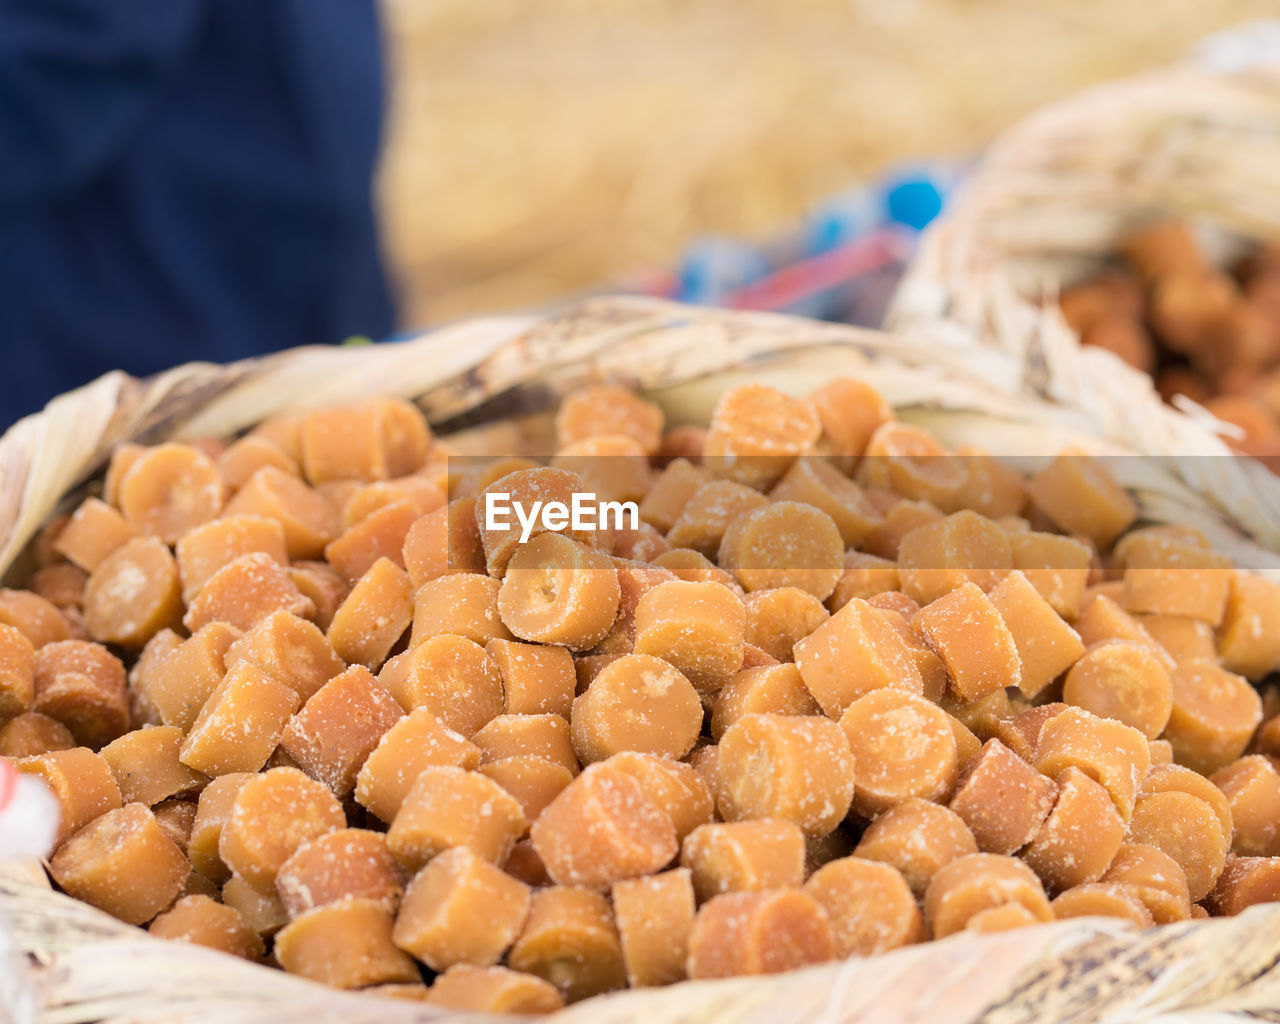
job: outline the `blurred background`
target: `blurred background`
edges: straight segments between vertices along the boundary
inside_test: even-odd
[[[474,314],[541,305],[586,291],[624,286],[693,298],[724,299],[698,275],[752,278],[858,231],[868,216],[858,184],[891,185],[923,176],[944,191],[963,161],[1027,111],[1084,86],[1177,59],[1204,34],[1277,11],[1275,0],[477,0],[384,0],[392,99],[377,196],[403,328]],[[928,196],[915,206],[906,219],[928,215]]]

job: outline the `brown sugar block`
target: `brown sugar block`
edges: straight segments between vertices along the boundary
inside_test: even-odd
[[[572,656],[566,649],[508,640],[491,640],[484,649],[498,667],[502,679],[506,714],[521,715],[555,714],[568,719],[575,688],[575,677]]]
[[[1093,882],[1078,885],[1065,890],[1052,901],[1052,908],[1056,919],[1061,920],[1078,917],[1111,917],[1127,921],[1139,928],[1152,927],[1154,921],[1150,912],[1132,887],[1122,884]]]
[[[921,607],[913,599],[901,591],[888,591],[866,599],[871,606],[882,610],[895,612],[908,622]]]
[[[636,609],[636,652],[660,658],[674,666],[702,693],[714,692],[741,668],[745,639],[745,613],[741,598],[717,583],[676,580],[663,583],[649,590],[641,597]]]
[[[206,776],[183,765],[178,760],[183,737],[182,729],[169,726],[156,726],[129,732],[102,748],[101,755],[110,766],[119,786],[123,803],[139,802],[151,807],[171,797],[181,794],[198,792],[209,781]]]
[[[179,848],[163,832],[149,808],[135,803],[108,811],[90,822],[62,844],[48,866],[50,873],[63,891],[133,925],[145,923],[169,905],[182,889],[191,867]]]
[[[37,650],[45,644],[68,639],[71,635],[69,622],[60,610],[46,599],[28,591],[0,588],[0,623],[15,628],[25,636]]]
[[[746,642],[759,647],[781,662],[791,661],[794,644],[810,634],[829,618],[829,612],[817,597],[800,588],[788,586],[754,591],[744,597]]]
[[[297,710],[300,702],[296,692],[247,663],[242,663],[228,673],[207,700],[183,742],[179,759],[183,765],[210,776],[261,769],[277,746],[290,716]]]
[[[742,717],[725,732],[719,744],[719,789],[716,800],[721,814],[728,821],[768,818],[793,822],[807,835],[818,837],[834,830],[847,813],[855,794],[855,763],[846,729],[822,716],[794,716],[771,714],[753,714]]]
[[[739,517],[767,505],[768,499],[752,487],[729,480],[707,480],[690,495],[667,532],[667,540],[673,547],[691,549],[710,557],[715,556],[730,524]]]
[[[504,862],[514,844],[524,833],[528,825],[519,802],[496,782],[482,774],[448,766],[432,766],[422,770],[405,796],[387,834],[390,848],[397,861],[408,871],[416,871],[441,852],[452,847],[466,846],[479,856],[496,864]]]
[[[983,911],[1009,903],[1019,903],[1039,921],[1053,920],[1053,912],[1039,880],[1025,864],[1012,857],[979,852],[954,860],[935,873],[925,894],[924,911],[929,933],[934,938],[942,938],[963,929],[968,921]]]
[[[1111,582],[1094,589],[1094,595],[1086,598],[1080,614],[1074,622],[1074,626],[1087,648],[1107,640],[1120,640],[1148,647],[1170,671],[1176,662],[1154,639],[1136,618],[1124,611],[1113,596],[1103,591],[1102,587],[1115,587]]]
[[[723,892],[760,891],[800,886],[804,880],[805,848],[804,835],[794,823],[779,820],[759,819],[726,823],[709,823],[695,829],[683,840],[680,863],[691,870],[694,889],[701,903]]]
[[[251,553],[234,559],[215,572],[203,585],[182,619],[184,625],[193,632],[211,622],[223,622],[243,631],[250,629],[260,621],[275,612],[284,611],[306,618],[314,613],[314,605],[300,591],[282,567],[272,556],[262,553]]]
[[[246,435],[267,441],[275,445],[295,463],[301,463],[301,435],[300,428],[301,420],[299,416],[281,415],[273,417],[258,424]]]
[[[34,775],[43,780],[58,801],[60,813],[55,847],[59,846],[74,833],[100,816],[122,806],[121,794],[110,765],[99,755],[84,747],[74,747],[64,750],[47,752],[21,759],[15,765],[17,771]]]
[[[403,400],[379,398],[352,405],[318,410],[301,417],[299,429],[302,467],[312,485],[331,480],[383,480],[407,474],[421,467],[426,458],[431,438],[430,431],[417,408]]]
[[[902,590],[923,607],[969,582],[986,592],[1013,568],[1012,553],[1008,534],[993,521],[974,512],[965,510],[913,529],[903,537],[898,553],[898,570]]]
[[[687,973],[690,978],[697,979],[774,974],[829,960],[836,954],[831,926],[821,905],[807,892],[794,889],[728,893],[714,897],[700,908],[690,934]]]
[[[565,766],[538,755],[512,755],[483,763],[477,770],[497,783],[517,800],[527,822],[534,822],[550,804],[572,781],[574,774]]]
[[[674,547],[653,560],[652,565],[671,573],[678,579],[690,582],[715,582],[741,597],[744,592],[733,576],[700,553],[688,548]]]
[[[574,701],[571,718],[573,747],[582,763],[600,761],[623,751],[634,751],[681,759],[691,750],[702,726],[703,712],[697,691],[684,675],[665,661],[646,654],[624,655],[604,667],[593,679],[585,692]]]
[[[237,490],[261,468],[271,466],[292,475],[301,476],[301,471],[296,461],[276,443],[264,437],[250,434],[232,443],[215,459],[225,485],[232,491]]]
[[[406,501],[415,512],[410,525],[422,516],[444,507],[447,503],[446,487],[440,482],[421,476],[408,476],[397,479],[368,484],[355,491],[342,507],[342,518],[344,527],[351,528],[380,510]],[[402,555],[402,551],[397,551],[396,556]],[[405,542],[401,537],[401,549]]]
[[[195,799],[181,799],[175,798],[160,802],[152,808],[157,820],[165,834],[170,837],[185,855],[189,849],[190,836],[197,810]],[[216,895],[216,888],[210,880],[209,886]]]
[[[1063,688],[1063,699],[1067,704],[1083,708],[1101,717],[1115,719],[1142,732],[1149,739],[1156,739],[1163,731],[1172,711],[1173,691],[1169,673],[1164,664],[1147,646],[1117,640],[1101,642],[1090,647],[1067,672]]]
[[[963,725],[982,741],[994,738],[1001,723],[1017,715],[1023,705],[1010,699],[1006,690],[998,689],[974,701],[962,702],[950,694],[944,694],[938,704],[943,710],[960,721]],[[963,741],[957,740],[958,746]]]
[[[405,709],[427,708],[450,728],[469,737],[503,711],[504,701],[502,678],[498,667],[481,646],[463,637],[439,633],[388,662],[379,675],[379,680]]]
[[[938,801],[947,798],[957,782],[958,764],[955,737],[945,712],[924,698],[897,689],[887,688],[869,692],[849,706],[838,722],[847,740],[857,772],[852,805],[857,813],[868,818],[914,797]]]
[[[1223,834],[1229,837],[1233,834],[1234,826],[1231,803],[1223,791],[1210,780],[1190,769],[1177,765],[1169,764],[1159,767],[1153,766],[1143,781],[1139,792],[1145,794],[1172,791],[1183,792],[1203,800],[1212,807],[1220,822]]]
[[[984,745],[978,757],[969,765],[949,805],[969,826],[981,850],[991,853],[1012,854],[1030,842],[1040,830],[1054,805],[1058,792],[1053,780],[1042,775],[997,740],[993,738]]]
[[[634,752],[625,752],[613,756],[609,762],[611,768],[632,777],[651,801],[665,812],[672,822],[679,843],[698,826],[711,822],[714,812],[714,800],[710,790],[698,771],[690,764],[652,755]]]
[[[52,544],[55,551],[86,572],[91,572],[109,555],[141,532],[138,525],[127,520],[114,508],[99,499],[90,497],[80,504],[60,531]]]
[[[703,464],[719,475],[754,486],[764,487],[775,481],[787,468],[792,458],[811,452],[823,429],[816,412],[807,402],[762,384],[744,384],[723,392],[713,411],[703,450]]]
[[[585,889],[556,886],[535,891],[531,896],[529,912],[523,928],[508,956],[508,964],[516,970],[537,976],[555,986],[567,1003],[627,986],[627,976],[619,935],[608,899],[603,894]]]
[[[1235,832],[1227,831],[1233,851],[1243,855],[1267,857],[1280,856],[1280,769],[1274,759],[1261,755],[1250,755],[1233,762],[1213,773],[1212,782],[1225,796],[1229,806],[1229,819]]]
[[[669,532],[692,496],[702,485],[710,481],[710,475],[703,469],[684,458],[677,458],[668,464],[657,477],[639,505],[641,519],[664,533]]]
[[[45,715],[34,712],[26,712],[8,720],[0,729],[0,756],[18,759],[72,748],[76,745],[70,731],[61,723]]]
[[[647,523],[641,523],[637,528],[629,527],[621,528],[610,526],[613,538],[609,549],[616,558],[622,558],[647,563],[659,555],[673,548],[661,533]],[[601,544],[606,543],[602,534]]]
[[[849,378],[836,378],[811,393],[810,399],[819,416],[825,437],[839,455],[857,456],[862,454],[870,438],[879,426],[894,419],[892,407],[877,391],[864,382]]]
[[[477,570],[498,578],[504,577],[511,558],[522,546],[521,538],[524,531],[513,510],[523,506],[529,516],[535,508],[544,509],[553,502],[572,507],[573,495],[589,493],[591,488],[581,475],[566,468],[539,466],[515,470],[489,484],[477,496],[473,511],[479,541],[484,556],[484,566]],[[567,529],[559,536],[589,545],[596,544],[595,531]],[[530,527],[526,543],[548,531],[545,521],[540,516]],[[465,530],[456,540],[450,523],[448,545],[470,542]]]
[[[448,727],[427,708],[417,708],[398,720],[384,735],[365,761],[356,778],[355,799],[365,808],[384,822],[392,821],[417,777],[425,768],[439,766],[473,769],[479,766],[480,750]]]
[[[628,436],[638,442],[647,455],[656,452],[661,440],[664,416],[660,407],[641,398],[626,388],[609,384],[585,386],[569,393],[560,403],[555,418],[556,444],[560,448],[578,441],[604,434]]]
[[[464,847],[457,847],[439,854],[414,878],[407,890],[393,930],[394,943],[438,972],[458,964],[490,966],[496,963],[513,943],[523,927],[529,910],[530,888]]]
[[[617,571],[607,554],[558,533],[542,533],[519,547],[509,560],[498,598],[499,614],[504,625],[519,639],[559,644],[578,651],[590,648],[607,634],[616,616],[620,597]]]
[[[845,857],[833,861],[818,869],[805,883],[803,889],[821,905],[831,925],[834,955],[839,958],[872,955],[924,940],[923,920],[911,890],[901,873],[890,864],[856,857]]]
[[[899,589],[899,580],[896,562],[861,551],[852,551],[845,552],[843,570],[831,595],[826,599],[826,605],[833,614],[855,598],[866,600],[878,594]]]
[[[328,786],[340,799],[350,796],[355,788],[357,775],[368,756],[378,745],[383,736],[404,714],[404,710],[363,666],[353,666],[324,684],[290,719],[280,739],[280,745],[305,773]]]
[[[156,661],[149,670],[146,685],[148,698],[161,721],[186,731],[192,727],[206,702],[222,681],[227,672],[226,655],[231,646],[241,635],[240,631],[222,622],[211,622],[180,642]]]
[[[225,496],[225,488],[216,464],[206,455],[190,445],[167,443],[147,449],[138,455],[119,482],[118,505],[125,519],[147,533],[158,537],[167,544],[173,544],[188,530],[215,517],[222,509]]]
[[[797,460],[770,492],[772,501],[791,501],[805,503],[822,511],[834,522],[845,545],[851,547],[859,545],[880,521],[879,513],[860,487],[826,459],[815,457],[803,457]]]
[[[612,559],[617,572],[620,593],[618,613],[608,633],[597,646],[596,650],[601,653],[628,653],[633,650],[635,637],[635,612],[642,596],[654,587],[662,583],[679,579],[675,574],[663,568],[642,562],[619,557],[615,555]]]
[[[1015,639],[1000,612],[976,584],[968,582],[923,607],[912,620],[912,626],[945,665],[953,694],[962,701],[971,702],[1001,689],[1019,685],[1022,677],[1021,660]]]
[[[487,1013],[532,1015],[549,1014],[563,1008],[564,1002],[558,990],[548,982],[529,974],[498,966],[481,968],[459,963],[435,978],[428,994],[427,1001],[446,1008]]]
[[[88,577],[87,572],[70,563],[60,562],[37,570],[28,581],[28,589],[66,612],[82,608],[84,592]]]
[[[1118,721],[1100,718],[1081,709],[1069,707],[1045,722],[1041,729],[1034,763],[1037,770],[1053,779],[1068,767],[1079,768],[1105,788],[1126,823],[1131,815],[1138,788],[1150,765],[1150,748],[1142,734]]]
[[[347,898],[309,911],[283,927],[275,937],[274,955],[286,972],[341,989],[355,989],[377,984],[418,981],[420,976],[413,960],[392,943],[393,916],[377,901],[355,898]]]
[[[243,661],[256,666],[273,678],[290,686],[306,702],[326,683],[344,671],[346,666],[334,651],[317,625],[288,612],[280,611],[267,616],[241,637],[236,638],[227,649],[224,659],[227,669]]]
[[[638,780],[605,761],[587,767],[544,811],[530,829],[530,836],[551,877],[559,884],[603,890],[617,880],[653,873],[669,863],[679,849],[672,819],[655,804]]]
[[[66,640],[46,644],[35,651],[33,658],[34,710],[60,721],[70,729],[77,742],[95,749],[123,734],[128,729],[129,717],[125,670],[121,662],[103,646],[83,640]]]
[[[428,637],[441,633],[462,635],[483,645],[492,640],[512,640],[512,635],[500,619],[498,611],[498,594],[502,585],[500,581],[481,574],[453,573],[424,583],[415,593],[413,624],[410,643],[417,644]]]
[[[1280,666],[1280,631],[1273,625],[1280,621],[1280,583],[1248,573],[1240,572],[1232,575],[1222,621],[1217,630],[1217,652],[1225,669],[1253,679],[1260,678]]]
[[[877,816],[861,837],[853,852],[856,857],[890,864],[899,871],[916,897],[922,896],[936,871],[959,858],[979,851],[972,833],[961,817],[947,807],[917,798],[909,799]]]
[[[233,907],[224,905],[205,895],[193,895],[178,899],[171,909],[161,914],[152,921],[147,930],[154,937],[206,947],[249,960],[257,960],[264,952],[263,940],[249,925],[240,912]]]
[[[84,596],[85,625],[94,640],[140,649],[152,635],[163,628],[177,625],[182,615],[181,590],[176,562],[165,544],[155,537],[138,537],[123,544],[100,562],[87,581]]]
[[[917,694],[923,692],[924,682],[919,668],[888,614],[870,606],[862,599],[853,599],[810,635],[794,645],[795,660],[806,686],[828,717],[839,717],[853,701],[875,689],[890,687]]]
[[[888,422],[881,425],[870,437],[858,466],[857,477],[862,486],[890,490],[909,500],[928,502],[946,511],[959,509],[969,481],[965,460],[953,453],[927,431],[915,426],[896,422]]]
[[[262,516],[277,521],[283,529],[288,559],[313,559],[321,556],[326,544],[337,536],[341,527],[340,515],[324,497],[297,477],[274,466],[264,466],[252,475],[240,488],[224,509],[225,517],[236,515]]]
[[[326,635],[335,652],[345,661],[352,664],[361,664],[373,671],[381,664],[409,626],[413,613],[412,584],[406,572],[388,559],[379,559],[355,584],[334,614]]]
[[[1215,771],[1241,755],[1261,720],[1261,699],[1246,679],[1230,672],[1209,660],[1184,662],[1171,672],[1173,707],[1164,735],[1171,742],[1177,762],[1205,774]]]
[[[1026,506],[1026,481],[1021,472],[981,449],[971,445],[960,445],[955,452],[962,457],[967,474],[967,481],[961,492],[961,505],[993,519],[1015,516]]]
[[[175,548],[184,602],[192,601],[206,581],[220,568],[242,555],[256,553],[266,554],[282,565],[288,561],[284,529],[277,520],[258,515],[241,514],[224,516],[196,527],[185,534],[178,540]]]
[[[1021,758],[1030,763],[1034,762],[1040,732],[1045,722],[1058,713],[1066,709],[1067,705],[1059,702],[1053,702],[1036,706],[999,721],[995,727],[994,736]]]
[[[508,715],[498,715],[471,737],[471,741],[480,749],[482,762],[490,762],[509,757],[531,755],[540,757],[562,766],[575,775],[580,768],[574,750],[568,721],[557,714]]]
[[[378,558],[387,558],[398,564],[403,563],[403,548],[409,530],[421,515],[418,504],[409,499],[387,503],[373,510],[346,529],[325,547],[325,559],[349,580],[358,579]]]
[[[1228,861],[1213,890],[1204,901],[1214,915],[1227,916],[1238,914],[1254,905],[1280,901],[1280,858],[1272,856],[1266,857],[1236,856],[1229,856]]]
[[[1222,620],[1233,574],[1230,560],[1196,543],[1148,531],[1137,531],[1124,539],[1123,605],[1132,613],[1183,615],[1217,626]]]
[[[221,898],[223,903],[236,909],[255,932],[264,937],[272,935],[288,922],[288,917],[281,902],[274,892],[262,892],[238,876],[233,876],[221,887]]]
[[[236,796],[246,781],[257,776],[251,772],[226,774],[210,781],[201,792],[188,840],[187,852],[194,870],[216,882],[222,882],[230,876],[230,870],[219,857],[218,846],[222,829],[230,813]]]
[[[278,767],[247,780],[238,788],[218,839],[218,856],[233,872],[261,890],[270,892],[280,868],[304,842],[344,827],[346,822],[341,806],[328,788],[293,768]]]
[[[1120,884],[1130,887],[1144,904],[1158,925],[1187,919],[1190,913],[1190,900],[1186,877],[1180,865],[1167,854],[1153,846],[1126,841],[1120,848],[1103,878],[1102,882]]]
[[[718,741],[734,723],[749,714],[766,713],[795,716],[818,715],[822,711],[805,686],[798,668],[793,664],[773,664],[744,670],[738,673],[716,694],[712,708],[711,735]]]
[[[1015,570],[1003,578],[990,592],[988,596],[1007,626],[1016,646],[1022,667],[1019,688],[1027,697],[1034,697],[1074,663],[1084,652],[1084,644],[1076,633],[1031,582],[1023,572]]]
[[[1081,452],[1065,451],[1031,478],[1028,488],[1030,497],[1037,510],[1065,533],[1085,535],[1101,549],[1106,549],[1137,519],[1137,505],[1127,491],[1115,482],[1104,462]]]
[[[937,507],[928,502],[897,500],[883,512],[880,522],[872,528],[862,543],[864,552],[873,556],[896,561],[899,557],[902,539],[917,528],[942,520],[945,516]],[[867,491],[873,498],[876,492]]]
[[[1186,875],[1191,901],[1198,901],[1210,892],[1224,866],[1230,843],[1230,835],[1224,835],[1219,818],[1210,804],[1185,792],[1168,791],[1138,796],[1129,826],[1129,841],[1155,846],[1176,861]]]
[[[406,535],[402,553],[405,568],[409,573],[415,587],[449,572],[486,572],[486,563],[476,516],[476,499],[472,497],[455,499],[447,505],[421,517],[412,525]]]
[[[551,461],[551,466],[579,474],[583,479],[586,492],[608,501],[639,501],[652,484],[652,472],[642,446],[635,440],[624,435],[603,434],[576,442],[560,449]],[[602,538],[601,547],[607,547]]]
[[[662,466],[677,458],[685,458],[698,463],[701,459],[707,428],[695,425],[683,425],[665,430],[658,452],[654,456],[654,464]]]
[[[313,602],[316,610],[310,620],[323,632],[327,631],[338,609],[349,594],[351,587],[343,577],[325,563],[301,561],[289,566],[285,571],[302,594]]]
[[[1136,614],[1135,619],[1160,646],[1164,648],[1175,663],[1201,658],[1216,659],[1215,631],[1208,623],[1187,616],[1156,614]]]
[[[158,669],[173,651],[181,645],[182,637],[172,629],[164,629],[155,634],[144,647],[127,674],[128,689],[127,693],[132,724],[136,727],[145,724],[161,724],[162,719],[151,693],[159,675]]]
[[[34,648],[25,635],[13,626],[0,624],[0,722],[31,711],[35,697],[34,670]]]
[[[696,909],[691,873],[687,868],[677,868],[654,876],[620,881],[613,884],[611,896],[629,984],[634,988],[672,984],[685,978],[689,936],[693,925]]]
[[[1083,884],[1095,882],[1103,876],[1125,838],[1125,825],[1106,790],[1079,768],[1067,768],[1056,777],[1057,797],[1046,819],[1022,854],[1022,858],[1039,876],[1050,891],[1060,892]]]

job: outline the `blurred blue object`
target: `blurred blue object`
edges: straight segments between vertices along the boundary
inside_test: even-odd
[[[682,301],[698,304],[720,304],[729,295],[768,273],[771,265],[765,254],[757,248],[744,241],[720,236],[708,236],[693,243],[685,253],[677,273],[677,287]]]

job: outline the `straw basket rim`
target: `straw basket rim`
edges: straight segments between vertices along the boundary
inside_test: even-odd
[[[0,440],[0,536],[16,551],[21,530],[42,518],[99,463],[110,446],[123,438],[233,433],[267,412],[378,392],[412,395],[434,423],[464,427],[516,411],[535,411],[565,388],[593,378],[636,382],[675,415],[703,416],[726,383],[762,375],[784,388],[808,387],[839,372],[859,373],[895,405],[958,438],[1007,439],[1028,449],[1073,441],[1103,452],[1123,450],[1115,439],[1097,439],[1088,416],[1076,407],[990,386],[1011,376],[1011,361],[1003,354],[768,314],[727,313],[650,300],[612,299],[587,302],[548,319],[509,318],[464,323],[394,349],[300,350],[226,368],[184,367],[145,383],[114,376],[66,397]],[[1213,1010],[1224,1021],[1280,1005],[1280,912],[1280,905],[1239,916],[1139,932],[1092,918],[1046,925],[1024,932],[927,944],[866,961],[851,961],[768,978],[689,983],[667,989],[617,994],[570,1007],[555,1018],[561,1024],[620,1024],[643,1014],[661,1024],[788,1020],[822,1022],[909,1020],[1011,1022],[1181,1020],[1183,1011]],[[0,993],[10,1006],[39,1005],[41,1024],[160,1021],[207,1024],[328,1019],[349,1022],[439,1019],[432,1007],[344,995],[206,950],[157,943],[96,911],[8,869],[0,873]],[[1197,497],[1169,474],[1138,496],[1156,516]],[[38,439],[52,446],[72,427],[85,434],[90,424],[98,433],[74,446],[22,453],[20,476],[3,461],[14,445]],[[1220,962],[1224,944],[1234,949],[1229,971]],[[1218,527],[1232,535],[1233,523],[1219,517]],[[451,1014],[449,1021],[493,1019]],[[13,969],[13,949],[28,967]]]

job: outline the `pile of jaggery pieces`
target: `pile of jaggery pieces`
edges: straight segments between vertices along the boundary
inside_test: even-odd
[[[1257,456],[1280,470],[1280,243],[1259,246],[1229,273],[1210,263],[1186,222],[1164,222],[1131,234],[1121,246],[1122,267],[1064,289],[1059,297],[1062,314],[1084,343],[1106,349],[1153,377],[1165,402],[1181,394],[1204,406],[1218,418],[1239,428],[1239,436],[1227,439],[1238,451]]]
[[[0,591],[0,752],[53,787],[64,814],[48,872],[59,888],[155,935],[213,947],[336,986],[478,1010],[538,1012],[619,988],[775,972],[966,932],[990,932],[1080,915],[1111,915],[1141,927],[1238,910],[1280,897],[1280,700],[1254,687],[1280,665],[1280,585],[1232,568],[1190,528],[1135,527],[1136,505],[1097,462],[1063,453],[1028,479],[978,450],[949,451],[856,380],[835,379],[803,400],[755,383],[723,392],[709,426],[665,427],[659,407],[606,383],[572,393],[558,409],[555,458],[456,459],[411,405],[389,399],[268,422],[236,441],[120,447],[101,488],[35,540],[29,589]],[[495,491],[526,502],[587,492],[638,504],[643,522],[600,530],[501,532],[476,513]]]

